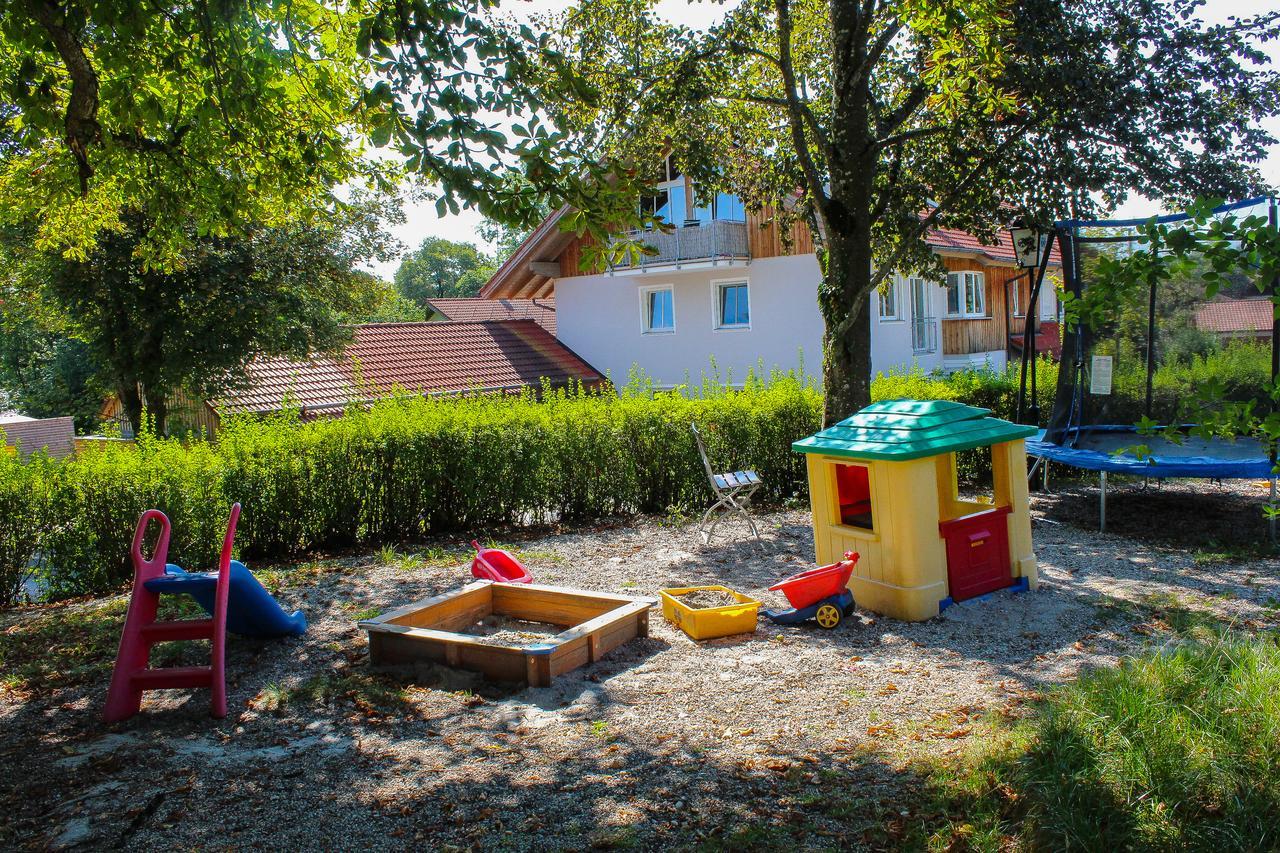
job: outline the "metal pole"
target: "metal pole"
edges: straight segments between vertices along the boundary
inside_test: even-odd
[[[1271,377],[1273,388],[1280,373],[1280,318],[1273,318],[1271,337]],[[1269,450],[1269,458],[1273,475],[1271,480],[1270,497],[1273,510],[1276,497],[1275,471],[1277,463],[1277,443],[1272,439]],[[1277,199],[1272,197],[1269,206],[1269,226],[1273,232],[1280,231],[1280,222],[1278,222]],[[1271,280],[1270,292],[1273,303],[1280,301],[1280,274]],[[1270,534],[1273,545],[1276,541],[1276,518],[1270,516]]]
[[[1276,541],[1277,531],[1277,525],[1276,516],[1272,513],[1269,517],[1269,532],[1273,545]],[[1270,481],[1270,506],[1274,508],[1276,497],[1276,480],[1273,475]]]
[[[1106,527],[1106,505],[1107,483],[1107,473],[1105,470],[1100,472],[1100,531],[1105,533]]]
[[[1047,494],[1049,491],[1049,463],[1047,458],[1043,459],[1042,484],[1042,491]]]
[[[1155,367],[1155,354],[1156,342],[1155,338],[1156,316],[1156,282],[1153,277],[1149,290],[1149,307],[1147,337],[1146,380],[1145,395],[1145,415],[1150,419],[1152,412],[1153,384],[1153,375]],[[1154,255],[1158,258],[1158,250],[1153,250]]]

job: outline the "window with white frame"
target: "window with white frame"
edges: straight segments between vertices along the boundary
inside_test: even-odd
[[[1012,314],[1019,317],[1023,316],[1023,311],[1021,305],[1021,281],[1014,281],[1011,286],[1011,295],[1010,293]]]
[[[986,318],[985,278],[982,272],[965,271],[947,274],[947,316],[953,318]]]
[[[878,290],[879,318],[881,322],[902,320],[901,306],[899,296],[899,278],[894,276]]]
[[[672,286],[643,287],[640,292],[641,302],[642,332],[646,334],[658,334],[674,332],[674,298]]]
[[[721,329],[748,328],[750,324],[749,293],[748,283],[743,280],[714,282],[715,312],[715,320],[716,328]]]

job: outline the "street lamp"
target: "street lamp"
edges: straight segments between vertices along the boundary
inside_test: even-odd
[[[1042,261],[1049,242],[1050,234],[1042,231],[1034,225],[1028,225],[1021,221],[1009,227],[1018,266],[1028,269],[1039,267]]]
[[[1030,283],[1021,356],[1021,366],[1016,415],[1017,422],[1038,425],[1040,414],[1036,384],[1035,359],[1036,337],[1038,322],[1038,299],[1043,279],[1052,232],[1045,232],[1023,219],[1012,224],[1009,228],[1017,264],[1026,271],[1012,279],[1011,286],[1016,289],[1019,285],[1017,279],[1025,275]],[[1027,376],[1029,367],[1031,374],[1030,405],[1026,406]]]

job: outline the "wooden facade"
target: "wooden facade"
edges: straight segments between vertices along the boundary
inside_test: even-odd
[[[1004,350],[1007,346],[1006,312],[1008,301],[1008,280],[1020,274],[1020,270],[1014,267],[983,264],[975,259],[959,257],[944,257],[943,262],[949,272],[975,271],[983,273],[987,314],[985,318],[952,319],[942,318],[942,343],[944,355],[977,353]]]

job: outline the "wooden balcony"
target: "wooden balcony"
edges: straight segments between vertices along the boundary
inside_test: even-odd
[[[681,268],[726,265],[749,262],[750,258],[746,223],[726,220],[714,220],[696,225],[673,228],[670,232],[653,231],[631,232],[619,240],[637,240],[654,251],[638,258],[628,257],[612,268],[616,271],[641,272],[648,270],[668,270]]]

